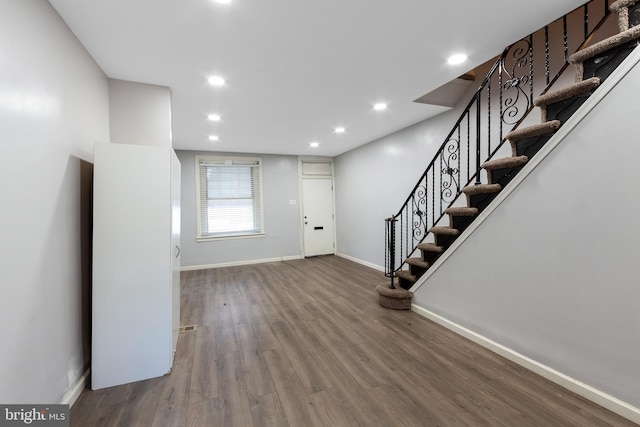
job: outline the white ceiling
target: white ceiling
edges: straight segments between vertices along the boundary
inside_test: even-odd
[[[109,78],[169,86],[172,93],[173,125],[173,145],[177,149],[240,152],[335,156],[444,111],[443,107],[420,104],[413,101],[501,52],[506,45],[532,32],[581,4],[584,0],[461,0],[455,1],[403,0],[233,0],[228,4],[219,4],[212,0],[49,0]],[[454,67],[446,65],[446,57],[457,52],[466,52],[471,58],[466,64]],[[213,87],[206,80],[216,73],[227,80],[225,87]],[[389,104],[386,111],[374,111],[372,105],[380,100]],[[222,121],[215,123],[206,119],[209,113],[221,114]],[[345,126],[346,133],[338,135],[332,132],[335,126]],[[208,141],[208,135],[219,135],[219,142]],[[321,143],[317,149],[308,146],[313,140]]]

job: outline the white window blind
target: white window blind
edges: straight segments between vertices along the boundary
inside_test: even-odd
[[[197,156],[196,160],[198,169],[198,196],[199,210],[198,238],[214,238],[253,235],[263,233],[261,182],[261,158],[237,158],[203,157]]]

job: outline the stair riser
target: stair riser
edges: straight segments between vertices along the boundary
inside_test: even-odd
[[[411,272],[406,270],[401,270],[396,273],[396,278],[394,279],[395,285],[400,287],[404,289],[408,289],[411,288],[417,279],[416,277],[410,277],[406,276]]]
[[[516,147],[516,155],[526,155],[530,160],[549,140],[553,134],[546,134],[535,137],[521,140],[515,143]]]
[[[629,8],[629,27],[633,27],[639,25],[640,23],[640,3],[636,3],[635,5]]]
[[[428,268],[421,267],[413,265],[410,265],[409,268],[410,272],[418,278],[422,276],[427,270]]]
[[[404,279],[400,278],[398,278],[396,285],[400,286],[403,289],[408,290],[413,286],[414,282],[410,282]]]
[[[552,104],[547,106],[547,121],[558,120],[563,123],[566,122],[589,97],[592,93],[592,91]]]
[[[496,183],[500,184],[503,188],[513,179],[522,168],[524,166],[520,166],[515,168],[509,168],[497,169],[491,170],[490,177],[490,183]]]
[[[441,253],[434,252],[428,251],[421,251],[422,253],[422,259],[427,262],[431,265],[438,259],[441,254]]]
[[[472,223],[475,218],[475,216],[450,216],[450,226],[453,228],[458,229],[461,233]]]
[[[452,244],[458,236],[452,235],[446,235],[439,234],[435,235],[435,242],[438,246],[442,246],[445,250]]]
[[[481,212],[490,204],[493,199],[497,196],[498,192],[492,193],[479,194],[468,196],[468,200],[469,206],[478,208],[477,209]]]
[[[583,64],[584,68],[583,76],[583,80],[593,77],[599,77],[603,82],[639,44],[640,40],[633,40],[617,47],[609,50],[595,57],[585,60]]]

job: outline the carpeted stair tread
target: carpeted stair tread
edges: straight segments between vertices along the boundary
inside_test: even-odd
[[[400,270],[396,272],[396,276],[401,279],[405,280],[412,283],[416,281],[417,281],[417,276],[413,275],[410,271],[406,270]]]
[[[407,310],[411,309],[412,298],[413,294],[408,290],[400,288],[390,288],[379,284],[376,288],[379,298],[379,303],[382,307],[399,310]]]
[[[557,120],[549,121],[517,129],[508,133],[505,138],[506,139],[513,143],[522,140],[535,137],[546,134],[555,132],[560,128],[561,122]]]
[[[463,188],[462,191],[468,196],[480,194],[486,194],[493,193],[501,191],[502,187],[500,184],[480,184],[478,185],[470,185]]]
[[[627,8],[634,5],[635,4],[640,0],[619,0],[610,4],[609,9],[610,11],[617,12],[624,8]]]
[[[617,34],[602,41],[581,50],[570,56],[569,61],[572,64],[576,64],[581,63],[592,57],[596,56],[608,50],[624,44],[633,40],[640,38],[640,26],[636,26]]]
[[[540,96],[534,100],[534,105],[540,107],[549,105],[583,94],[597,88],[600,83],[600,78],[596,77],[591,78],[578,82],[563,88]]]
[[[376,288],[378,293],[385,296],[392,298],[411,298],[413,294],[409,291],[401,288],[390,288],[379,284]]]
[[[425,268],[425,269],[429,267],[429,262],[425,261],[420,258],[408,258],[407,260],[406,258],[406,263],[412,266],[420,267],[421,268]]]
[[[615,2],[614,2],[609,6],[609,10],[618,14],[618,21],[619,31],[623,32],[629,29],[630,25],[630,14],[629,16],[630,9],[634,7],[638,0],[620,0]]]
[[[444,213],[453,216],[474,216],[478,214],[478,209],[474,207],[452,207],[445,209]]]
[[[514,168],[522,166],[528,162],[528,157],[523,155],[522,156],[508,157],[495,159],[485,162],[481,167],[486,170],[492,170],[508,168]]]
[[[453,228],[446,226],[434,226],[429,229],[429,232],[436,234],[451,236],[456,236],[460,234],[460,231],[454,228]]]
[[[421,251],[435,253],[442,253],[444,252],[444,248],[433,243],[418,243],[417,248],[421,250]]]

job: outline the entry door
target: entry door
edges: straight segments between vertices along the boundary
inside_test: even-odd
[[[329,254],[335,254],[334,235],[333,183],[331,178],[302,178],[303,217],[304,256],[306,257]]]

